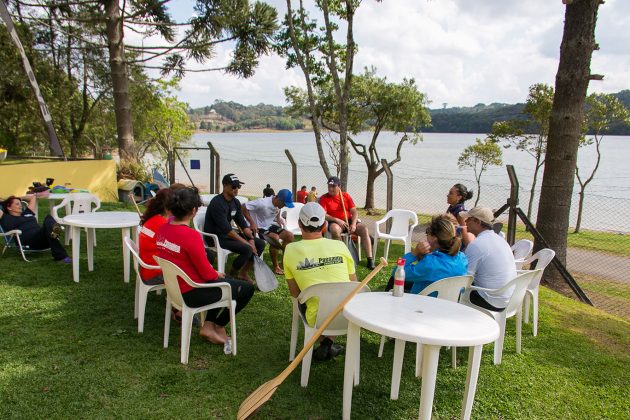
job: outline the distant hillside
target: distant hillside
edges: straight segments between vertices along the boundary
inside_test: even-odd
[[[432,127],[427,127],[423,128],[422,132],[467,133],[490,133],[493,122],[514,119],[524,119],[525,117],[522,113],[525,104],[521,103],[512,105],[508,104],[493,103],[489,105],[479,104],[472,107],[459,107],[430,110],[432,121]],[[608,134],[613,135],[630,135],[630,127],[618,125],[612,127]],[[630,108],[630,90],[624,90],[614,94],[627,108]]]
[[[286,130],[303,129],[305,125],[304,121],[295,119],[285,115],[283,107],[271,105],[262,104],[247,106],[231,101],[230,102],[216,101],[213,105],[189,110],[189,115],[191,119],[199,129],[218,131],[237,131],[247,129],[269,129]]]
[[[218,131],[234,131],[261,128],[283,130],[303,129],[308,127],[308,122],[304,120],[298,120],[285,115],[284,108],[280,106],[262,104],[247,106],[235,102],[217,101],[213,105],[189,110],[189,115],[197,128]],[[525,119],[523,112],[524,103],[512,104],[493,103],[488,105],[478,104],[472,107],[456,107],[430,110],[432,121],[432,127],[423,127],[422,132],[463,133],[490,133],[493,122],[515,119]],[[608,134],[615,135],[630,135],[630,128],[622,126],[613,126]],[[630,109],[630,90],[625,90],[614,94]]]

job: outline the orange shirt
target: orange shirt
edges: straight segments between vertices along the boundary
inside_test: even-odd
[[[328,215],[345,221],[345,216],[347,215],[348,222],[351,222],[352,217],[350,211],[351,209],[356,207],[350,195],[346,192],[342,192],[343,198],[343,205],[345,206],[346,214],[344,215],[342,203],[339,195],[332,196],[327,193],[321,196],[319,203],[324,209]]]

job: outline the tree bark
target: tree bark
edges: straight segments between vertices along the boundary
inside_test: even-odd
[[[556,256],[562,263],[566,263],[566,252],[570,210],[579,142],[584,114],[584,108],[590,73],[590,64],[592,53],[596,46],[594,35],[598,9],[602,0],[576,0],[566,6],[563,37],[560,49],[559,65],[556,77],[554,98],[551,112],[545,166],[541,187],[541,193],[536,226],[549,245],[556,252]],[[545,279],[552,287],[561,288],[562,278],[556,270],[547,270]],[[543,245],[536,242],[536,249],[540,249]]]
[[[131,115],[131,103],[129,97],[129,87],[127,66],[124,55],[123,32],[122,18],[118,0],[105,0],[105,7],[107,24],[106,25],[106,30],[108,42],[109,58],[112,80],[114,102],[117,132],[117,138],[119,150],[119,155],[122,160],[135,160],[133,150],[134,143],[133,130]]]

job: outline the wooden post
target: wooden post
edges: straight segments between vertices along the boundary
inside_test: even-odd
[[[292,168],[292,193],[295,201],[296,198],[297,188],[297,165],[292,155],[288,149],[285,149],[285,153],[289,160],[291,164]]]
[[[221,183],[220,170],[220,155],[214,147],[211,142],[206,142],[211,151],[211,155],[214,155],[214,160],[212,160],[212,164],[214,167],[214,183],[211,187],[211,193],[219,194],[221,190],[220,181]]]
[[[381,162],[382,165],[387,178],[387,188],[386,209],[387,212],[393,209],[393,175],[389,166],[386,159],[382,159]],[[386,228],[388,232],[391,230],[391,218],[387,223]]]
[[[511,186],[510,191],[510,196],[508,200],[509,209],[508,218],[508,227],[506,239],[509,244],[513,245],[515,241],[516,230],[517,212],[518,203],[519,199],[518,195],[519,191],[519,183],[513,165],[508,165],[506,166]]]

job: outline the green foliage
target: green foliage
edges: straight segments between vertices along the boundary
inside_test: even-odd
[[[478,204],[481,193],[481,178],[483,173],[490,166],[498,166],[502,165],[502,151],[498,144],[490,138],[483,140],[477,138],[474,144],[469,146],[464,149],[458,158],[458,165],[460,169],[471,168],[474,172],[475,179],[477,184],[477,190],[475,206]]]
[[[246,106],[232,101],[226,102],[217,100],[213,105],[189,110],[188,112],[194,122],[206,117],[210,114],[210,110],[214,110],[217,115],[225,119],[225,124],[220,125],[224,131],[236,131],[242,129],[250,129],[261,128],[281,130],[304,129],[304,123],[302,118],[294,118],[287,115],[284,108],[280,106],[269,105],[260,103],[256,105]],[[209,130],[213,128],[212,123],[206,120],[202,120],[199,125],[200,129],[205,129]]]
[[[495,122],[492,127],[492,132],[489,136],[494,142],[503,142],[505,148],[513,147],[530,155],[535,161],[534,169],[528,205],[527,216],[531,216],[537,181],[538,173],[544,164],[549,128],[549,121],[553,100],[553,87],[540,83],[531,86],[526,103],[523,109],[526,119],[517,119]]]
[[[122,160],[116,164],[117,178],[118,180],[123,179],[131,179],[136,180],[142,182],[148,182],[152,180],[152,175],[146,167],[140,163],[134,162],[127,160]]]

